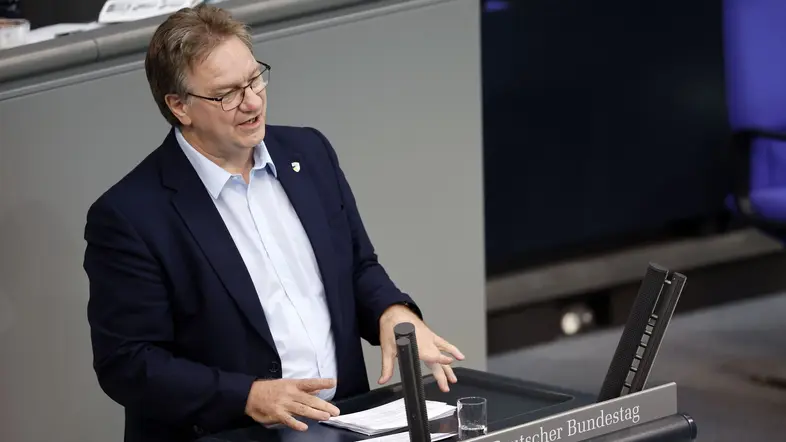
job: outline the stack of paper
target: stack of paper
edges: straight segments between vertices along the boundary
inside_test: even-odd
[[[182,8],[195,6],[204,0],[107,0],[101,10],[97,21],[100,23],[116,23],[140,20],[156,16],[172,14]]]
[[[333,417],[322,423],[346,429],[369,436],[407,427],[406,409],[403,398],[371,409],[359,412]],[[450,416],[454,414],[456,407],[442,402],[432,401],[426,401],[427,414],[429,421]]]
[[[364,439],[363,442],[410,442],[409,432],[402,432],[368,439]],[[455,433],[430,433],[431,441],[433,442],[442,440],[447,439],[455,435]]]

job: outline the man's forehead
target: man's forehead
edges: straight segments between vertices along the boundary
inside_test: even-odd
[[[253,73],[257,68],[258,63],[253,58],[247,59],[241,62],[234,62],[230,60],[226,60],[221,57],[209,57],[201,63],[194,66],[193,72],[200,82],[207,87],[237,86],[248,80],[249,75]]]

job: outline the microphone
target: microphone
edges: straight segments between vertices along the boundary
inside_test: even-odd
[[[414,325],[408,322],[396,324],[394,331],[398,352],[399,368],[403,387],[405,407],[411,442],[431,442],[430,434],[420,362]]]

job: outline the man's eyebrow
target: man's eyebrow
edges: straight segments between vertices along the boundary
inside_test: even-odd
[[[261,73],[258,66],[251,71],[242,84],[234,83],[230,84],[218,85],[211,88],[211,92],[216,92],[224,90],[228,90],[245,85],[247,81]]]

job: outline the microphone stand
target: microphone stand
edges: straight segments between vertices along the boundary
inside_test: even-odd
[[[396,324],[394,331],[398,353],[399,368],[402,381],[405,406],[410,438],[410,442],[429,442],[431,441],[420,362],[414,325],[408,322]]]

